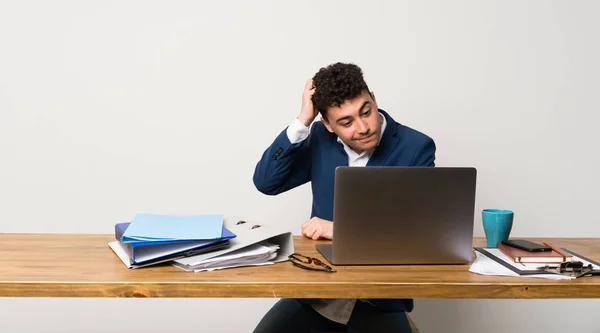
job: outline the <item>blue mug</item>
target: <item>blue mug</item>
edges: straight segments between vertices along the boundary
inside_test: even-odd
[[[498,209],[484,209],[482,212],[482,220],[488,248],[496,248],[498,243],[508,240],[512,227],[514,214],[512,210]]]

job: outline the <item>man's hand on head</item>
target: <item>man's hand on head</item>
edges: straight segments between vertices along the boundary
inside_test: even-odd
[[[303,123],[305,126],[309,127],[316,117],[318,113],[314,107],[312,101],[312,97],[315,92],[315,87],[314,87],[312,79],[306,81],[304,89],[302,96],[302,102],[301,111],[298,117],[297,117],[299,121]]]
[[[306,237],[316,240],[320,238],[329,239],[331,240],[333,237],[333,222],[315,217],[313,217],[302,225],[302,234]]]

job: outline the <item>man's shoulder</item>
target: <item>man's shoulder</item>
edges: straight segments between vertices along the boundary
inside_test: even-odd
[[[396,140],[413,145],[420,146],[428,142],[433,140],[431,137],[423,132],[409,126],[402,124],[394,119],[390,114],[383,110],[379,109],[379,110],[386,118],[388,122],[388,126],[394,126],[392,133]]]
[[[327,129],[321,120],[315,120],[311,126],[311,130],[310,131],[311,135],[320,139],[331,139],[332,135]]]
[[[403,140],[411,142],[416,145],[420,145],[426,142],[434,141],[432,137],[418,130],[403,124],[396,123],[398,136],[397,136],[399,140]]]

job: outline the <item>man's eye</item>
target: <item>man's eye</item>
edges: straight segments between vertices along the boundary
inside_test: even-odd
[[[347,127],[351,125],[351,123],[349,122],[345,123],[343,123],[342,126]]]
[[[365,111],[363,114],[363,116],[368,116],[371,112],[370,108],[369,110]]]

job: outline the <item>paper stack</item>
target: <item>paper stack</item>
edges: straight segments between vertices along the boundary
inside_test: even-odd
[[[483,275],[526,277],[540,278],[557,280],[568,279],[574,279],[575,277],[565,274],[551,273],[543,269],[547,266],[537,263],[524,263],[516,262],[513,258],[508,256],[498,248],[488,248],[474,247],[476,258],[468,271]],[[560,249],[569,254],[570,260],[580,262],[586,266],[590,264],[594,271],[600,270],[600,263],[598,263],[566,249]]]
[[[539,265],[520,265],[520,267],[516,267],[519,271],[516,271],[500,263],[496,260],[495,261],[492,253],[488,252],[485,254],[475,250],[476,258],[468,271],[482,275],[503,276],[512,276],[516,277],[520,276],[527,277],[551,279],[556,280],[567,279],[571,279],[573,278],[557,274],[547,274],[538,270]],[[529,270],[535,271],[537,274],[524,274],[520,271],[526,271],[529,266]],[[495,253],[501,258],[504,257],[500,251]],[[512,264],[508,259],[507,264]]]
[[[223,255],[202,260],[192,261],[187,264],[184,264],[176,262],[173,265],[184,270],[197,272],[204,271],[209,271],[227,268],[274,264],[272,260],[276,258],[279,245],[264,242],[260,244],[254,244],[249,246],[232,252],[228,254]]]
[[[139,214],[129,223],[119,223],[115,225],[115,241],[109,243],[110,247],[126,266],[131,269],[144,267],[161,263],[168,263],[186,271],[196,272],[246,266],[269,265],[287,260],[294,249],[292,232],[242,219],[232,218],[225,219],[222,215],[174,216]]]
[[[281,229],[266,225],[240,219],[231,218],[224,221],[224,227],[236,234],[236,238],[231,240],[226,248],[186,257],[174,260],[173,265],[183,270],[196,272],[246,266],[270,265],[271,264],[288,260],[288,255],[294,252],[293,237],[290,231]]]
[[[115,241],[109,243],[109,247],[113,250],[128,268],[139,268],[166,262],[189,256],[225,248],[236,235],[223,226],[223,215],[172,216],[148,214],[139,214],[129,223],[119,223],[115,225]]]

